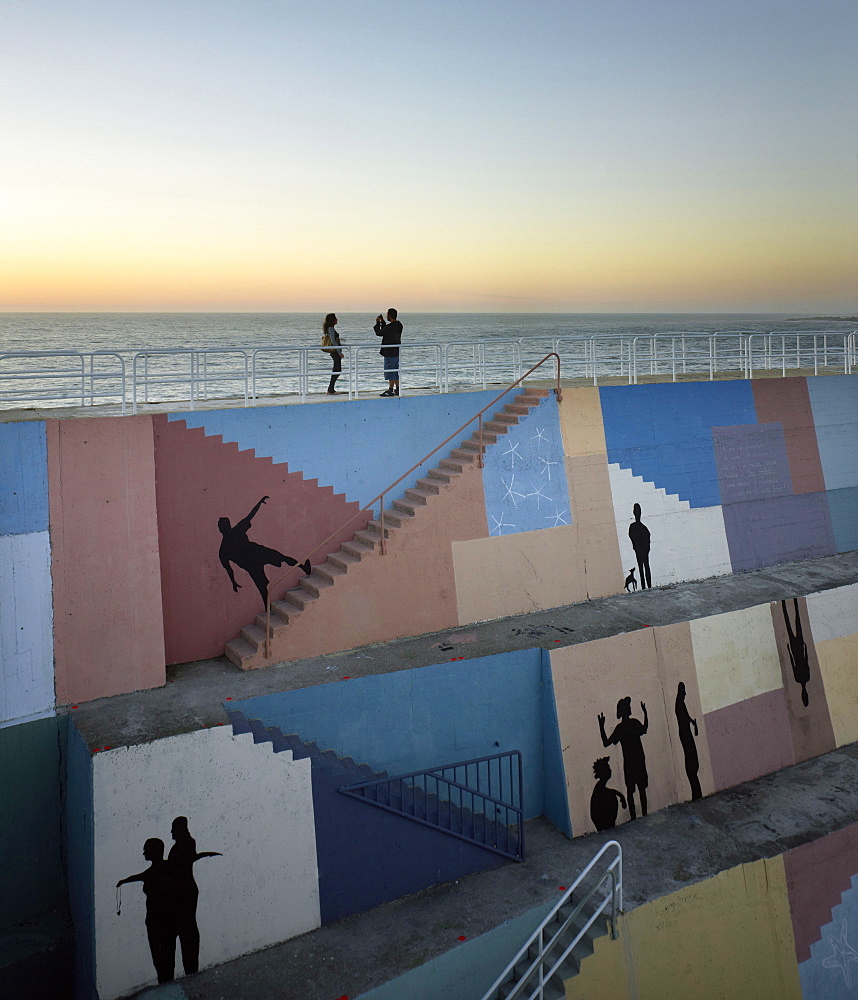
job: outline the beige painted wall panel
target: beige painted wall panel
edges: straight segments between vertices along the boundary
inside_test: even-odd
[[[583,387],[563,390],[563,400],[559,407],[560,422],[565,454],[570,457],[607,453],[598,387]]]
[[[452,546],[459,624],[488,620],[509,615],[555,607],[587,599],[582,574],[575,569],[581,564],[576,530],[572,525],[531,532],[454,542]]]
[[[664,693],[665,713],[668,720],[675,774],[676,801],[687,801],[693,797],[686,762],[686,753],[681,740],[677,711],[680,682],[685,685],[684,705],[689,715],[697,724],[696,737],[692,726],[691,731],[698,762],[697,777],[702,795],[711,794],[715,789],[705,729],[704,715],[700,701],[690,626],[688,622],[654,629],[659,668]]]
[[[858,584],[836,588],[807,596],[807,608],[814,637],[817,642],[846,636],[858,631]]]
[[[829,712],[837,747],[858,741],[858,633],[847,636],[816,642],[816,650],[825,689]]]
[[[641,701],[647,705],[649,730],[641,739],[646,761],[648,813],[676,801],[672,748],[657,662],[655,639],[652,630],[640,630],[550,652],[572,828],[576,836],[596,829],[590,815],[591,796],[596,783],[592,767],[596,760],[609,756],[612,775],[606,786],[626,794],[622,748],[618,745],[603,747],[597,715],[604,713],[606,735],[610,737],[617,723],[616,707],[620,698],[631,697],[632,718],[643,721]],[[630,812],[620,808],[616,825],[628,820]],[[636,810],[641,815],[638,797],[635,792]]]
[[[614,594],[623,589],[624,575],[615,530],[610,482],[606,455],[596,455],[566,458],[566,465],[573,526],[578,531],[579,557],[581,561],[578,570],[585,578],[586,597],[593,598]]]
[[[767,604],[709,617],[691,622],[691,632],[702,710],[708,713],[738,702],[782,687],[781,670],[770,610]]]

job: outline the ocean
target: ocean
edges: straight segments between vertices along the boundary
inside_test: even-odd
[[[212,348],[274,346],[318,346],[324,314],[293,313],[0,313],[0,352],[75,350],[79,351],[112,350],[124,353],[143,349]],[[858,325],[853,321],[771,314],[580,314],[420,313],[400,312],[405,342],[428,343],[498,339],[585,337],[620,334],[645,335],[662,332],[712,332],[725,331],[764,332],[772,330],[849,330]],[[340,312],[338,330],[343,341],[351,344],[376,342],[372,328],[375,314]]]

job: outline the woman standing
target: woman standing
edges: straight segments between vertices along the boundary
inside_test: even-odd
[[[337,349],[342,345],[336,327],[338,320],[336,315],[332,313],[325,317],[323,327],[322,349],[328,352],[332,359],[332,374],[326,394],[341,394],[334,389],[335,384],[341,373],[343,352]]]

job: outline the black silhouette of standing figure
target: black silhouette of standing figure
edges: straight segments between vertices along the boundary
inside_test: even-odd
[[[144,859],[150,861],[150,867],[139,873],[120,880],[116,884],[117,889],[124,884],[138,881],[143,883],[143,889],[146,899],[146,915],[145,922],[150,950],[158,981],[164,983],[174,980],[176,932],[174,928],[173,910],[175,898],[175,878],[171,867],[164,859],[164,842],[158,838],[150,838],[145,841],[143,852]]]
[[[187,817],[179,816],[173,820],[171,832],[174,842],[167,857],[175,880],[175,903],[174,907],[175,931],[180,943],[185,974],[198,972],[199,961],[199,932],[196,919],[196,913],[199,891],[193,875],[193,866],[196,861],[208,857],[219,856],[219,852],[197,852],[195,840],[189,833]]]
[[[597,782],[591,795],[590,806],[590,813],[591,819],[598,831],[602,831],[614,828],[618,814],[620,803],[623,809],[627,809],[626,798],[617,790],[607,787],[607,782],[612,775],[608,756],[596,760],[593,765],[594,776]]]
[[[247,536],[253,518],[269,497],[264,495],[246,517],[233,526],[227,517],[218,518],[218,527],[223,536],[219,551],[219,558],[231,581],[234,592],[238,591],[241,585],[236,582],[230,562],[246,571],[258,589],[263,601],[263,605],[267,607],[268,581],[265,571],[265,565],[279,566],[284,563],[289,566],[297,566],[297,560],[268,547],[250,541]],[[309,559],[300,566],[308,576],[311,571]]]
[[[196,922],[196,910],[198,891],[193,875],[193,864],[202,858],[220,856],[219,852],[196,852],[195,842],[189,835],[186,817],[177,817],[173,822],[173,836],[175,843],[168,858],[164,861],[164,842],[158,838],[147,839],[144,845],[144,858],[151,862],[150,867],[137,874],[123,879],[116,883],[117,889],[124,884],[139,881],[143,883],[143,890],[146,897],[146,926],[151,955],[159,983],[173,981],[175,973],[176,940],[180,941],[185,975],[197,972],[199,965],[199,933]]]
[[[686,706],[686,689],[683,682],[679,681],[675,703],[675,712],[679,733],[680,742],[684,752],[686,774],[691,787],[692,801],[701,798],[702,794],[698,776],[699,762],[695,739],[699,735],[697,721],[691,717]]]
[[[639,572],[641,589],[652,588],[649,560],[650,544],[650,531],[641,521],[641,506],[636,502],[633,507],[634,522],[629,526],[628,533],[636,556]]]
[[[643,723],[631,716],[631,698],[627,697],[620,700],[617,705],[616,713],[619,721],[609,738],[605,733],[605,714],[599,713],[598,720],[603,747],[620,744],[623,752],[623,771],[630,817],[633,821],[636,817],[634,794],[636,788],[640,796],[641,814],[647,816],[647,803],[646,790],[648,783],[645,755],[641,739],[648,731],[648,718],[645,704],[640,702],[643,715]]]
[[[807,687],[810,677],[810,668],[807,645],[803,638],[803,628],[797,599],[794,597],[795,632],[793,632],[787,608],[786,601],[782,600],[781,604],[788,636],[788,650],[794,679],[802,687],[802,702],[804,706],[808,706],[809,698]]]

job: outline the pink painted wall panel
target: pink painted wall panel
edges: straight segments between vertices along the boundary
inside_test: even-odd
[[[754,402],[760,423],[780,423],[783,427],[789,467],[793,490],[795,494],[825,492],[825,484],[806,379],[802,378],[758,380],[752,382]]]
[[[787,705],[784,690],[776,689],[714,711],[705,716],[705,725],[714,782],[716,791],[736,785],[795,763]]]
[[[154,479],[153,433],[150,417],[47,421],[49,498],[53,580],[56,692],[59,705],[162,685],[165,681],[163,634]]]
[[[793,926],[797,962],[803,962],[811,957],[810,946],[821,938],[821,926],[832,920],[832,908],[841,903],[841,893],[850,888],[852,876],[858,873],[858,824],[853,824],[823,838],[790,850],[784,856],[788,893]]]
[[[270,497],[253,518],[246,539],[298,560],[334,532],[334,538],[312,557],[312,564],[320,563],[365,524],[370,515],[362,513],[346,530],[336,530],[359,510],[359,505],[310,479],[250,450],[240,451],[235,443],[224,443],[222,438],[160,415],[155,417],[155,457],[166,663],[179,663],[223,655],[223,646],[265,609],[263,599],[247,572],[234,565],[233,570],[239,589],[236,593],[218,557],[222,539],[217,520],[226,516],[234,527],[264,495]],[[273,592],[276,600],[303,575],[299,568]],[[268,565],[264,571],[271,582],[289,567]]]

